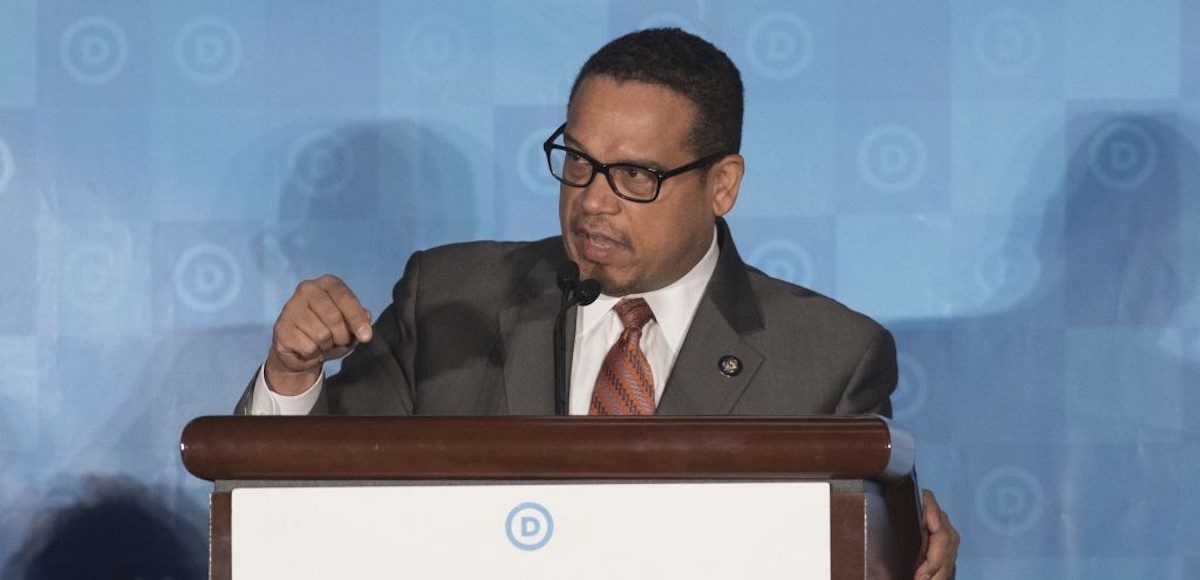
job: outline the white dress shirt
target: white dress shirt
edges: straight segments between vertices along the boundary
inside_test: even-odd
[[[639,345],[646,357],[653,375],[655,405],[661,398],[665,384],[708,282],[717,264],[718,252],[715,234],[704,257],[685,275],[666,287],[642,294],[631,294],[624,298],[644,298],[655,317],[643,327]],[[604,359],[623,331],[623,325],[613,308],[621,298],[601,294],[591,305],[577,309],[576,328],[570,380],[569,413],[573,415],[588,415],[593,389]]]
[[[644,326],[639,344],[652,370],[656,405],[661,398],[666,381],[704,292],[719,260],[715,229],[707,253],[688,273],[668,286],[647,293],[628,295],[628,299],[640,297],[646,300],[655,318]],[[595,382],[604,358],[621,334],[623,327],[613,307],[621,298],[601,294],[593,304],[577,309],[576,327],[571,369],[569,413],[575,415],[587,415]],[[267,388],[264,369],[260,367],[249,407],[251,415],[305,415],[312,409],[323,387],[324,375],[320,376],[308,390],[296,396],[281,395]]]

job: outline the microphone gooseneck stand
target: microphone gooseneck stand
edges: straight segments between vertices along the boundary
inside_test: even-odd
[[[569,415],[568,400],[568,379],[566,373],[566,342],[565,338],[566,314],[570,307],[577,304],[585,307],[595,301],[601,292],[599,282],[593,279],[580,280],[580,274],[578,266],[575,262],[568,260],[557,269],[557,283],[562,293],[560,307],[556,315],[554,334],[555,394],[555,415]]]

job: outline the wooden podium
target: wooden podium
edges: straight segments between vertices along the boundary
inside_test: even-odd
[[[834,579],[911,578],[925,543],[919,493],[914,474],[914,448],[911,436],[880,417],[744,418],[428,417],[201,417],[188,424],[182,433],[181,450],[184,464],[193,475],[216,483],[211,497],[210,575],[213,579],[231,577],[231,493],[238,487],[366,485],[403,485],[434,482],[571,482],[829,481],[830,485],[831,562]]]

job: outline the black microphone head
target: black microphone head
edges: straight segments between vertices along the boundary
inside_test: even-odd
[[[567,260],[558,267],[557,272],[557,284],[561,291],[568,292],[574,290],[579,283],[580,273],[578,265],[571,260]]]
[[[576,295],[578,299],[578,303],[582,306],[586,306],[592,303],[597,299],[601,292],[601,285],[596,279],[586,279],[579,282],[576,291]]]

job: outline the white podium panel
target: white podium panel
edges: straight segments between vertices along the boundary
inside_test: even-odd
[[[693,483],[399,486],[395,487],[239,488],[232,495],[232,571],[234,580],[289,578],[399,578],[640,579],[687,578],[824,579],[830,577],[830,492],[828,483],[789,482],[781,483]]]

